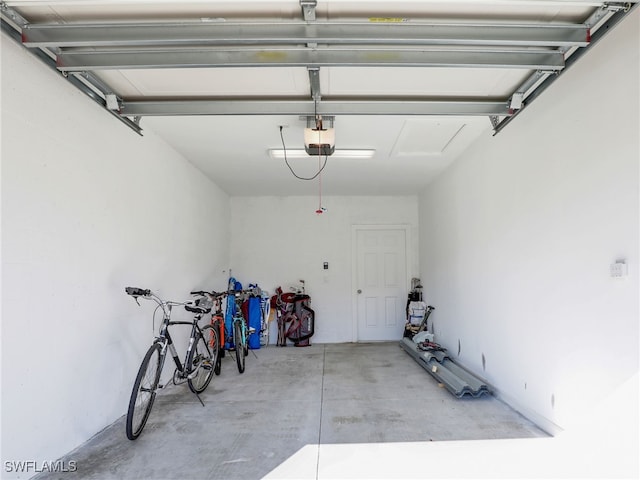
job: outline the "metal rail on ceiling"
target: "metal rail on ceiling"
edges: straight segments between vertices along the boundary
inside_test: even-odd
[[[239,99],[227,100],[162,100],[122,101],[120,114],[130,116],[165,116],[188,115],[283,115],[312,116],[316,113],[320,115],[435,115],[475,116],[509,115],[507,102],[501,101],[449,101],[402,99],[392,100],[373,100],[367,101],[350,98],[338,100],[323,100],[315,105],[314,100],[269,100],[261,99],[243,100]]]
[[[564,49],[559,50],[565,55],[565,67],[562,71],[552,72],[537,70],[516,89],[509,101],[511,107],[515,98],[518,98],[518,108],[509,108],[511,114],[501,119],[491,118],[490,117],[495,135],[501,131],[529,105],[535,100],[566,71],[566,69],[572,66],[611,31],[617,24],[638,7],[638,2],[611,2],[598,9],[583,23],[590,28],[595,26],[599,27],[590,33],[590,42],[588,46],[571,51]]]
[[[32,24],[4,2],[0,2],[3,28],[51,67],[55,67],[76,86],[114,115],[139,133],[139,118],[151,115],[352,115],[480,115],[490,117],[496,134],[556,79],[565,68],[575,63],[589,48],[632,10],[637,7],[637,2],[612,2],[600,5],[583,24],[519,23],[332,22],[316,20],[316,0],[299,0],[304,21],[284,22],[180,22]],[[117,98],[114,92],[92,72],[110,69],[235,67],[306,67],[309,71],[311,99],[266,98],[240,99],[161,99],[138,101]],[[507,98],[495,101],[431,98],[362,98],[320,99],[319,68],[327,66],[354,67],[513,68],[530,70],[530,74]]]
[[[423,46],[432,45],[526,47],[553,47],[586,46],[589,42],[589,30],[585,25],[537,23],[470,23],[448,24],[435,23],[297,22],[263,22],[259,23],[209,22],[153,23],[62,24],[29,24],[23,30],[23,44],[28,47],[126,47],[199,46],[246,46],[303,45],[310,43],[325,45],[352,45]]]
[[[132,69],[185,68],[266,67],[318,67],[337,66],[360,67],[428,67],[461,68],[501,68],[557,71],[564,68],[564,57],[562,53],[550,50],[491,51],[451,50],[361,49],[301,48],[277,49],[266,47],[262,49],[241,50],[179,49],[105,51],[101,50],[66,50],[57,54],[57,67],[61,71]]]
[[[89,72],[86,71],[75,74],[62,74],[67,81],[114,117],[140,135],[142,134],[142,130],[139,125],[139,117],[134,119],[121,115],[112,109],[108,108],[107,102],[107,98],[114,95],[110,88],[99,79]],[[20,22],[24,22],[23,18],[13,11],[7,12],[7,8],[4,3],[0,3],[0,11],[3,15],[0,19],[0,30],[17,42],[21,41],[19,30],[20,26]],[[28,49],[32,54],[50,68],[57,70],[56,66],[55,55],[50,52],[46,49]]]

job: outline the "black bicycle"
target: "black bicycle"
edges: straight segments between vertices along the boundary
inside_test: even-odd
[[[126,435],[131,440],[135,440],[140,435],[146,424],[154,402],[157,390],[165,386],[160,384],[161,375],[168,350],[176,365],[172,380],[174,384],[188,383],[190,389],[204,406],[198,394],[203,392],[209,384],[214,374],[214,368],[218,361],[218,348],[217,333],[209,324],[201,328],[198,323],[203,316],[211,311],[211,304],[204,295],[192,302],[181,302],[165,301],[150,290],[133,287],[128,287],[124,290],[138,302],[139,297],[155,301],[163,314],[163,318],[159,333],[145,355],[135,380],[129,403],[126,422]],[[191,325],[191,334],[183,365],[180,360],[169,332],[169,327],[175,325]],[[171,312],[173,306],[184,306],[186,310],[194,314],[193,321],[171,321]]]

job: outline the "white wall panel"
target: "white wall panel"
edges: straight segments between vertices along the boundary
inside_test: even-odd
[[[190,289],[219,283],[221,272],[228,264],[228,196],[149,130],[142,138],[99,108],[8,38],[2,40],[2,461],[54,461],[124,414],[139,363],[154,334],[151,324],[152,303],[142,302],[142,309],[123,292],[128,285],[150,288],[172,299],[188,298]]]
[[[638,371],[639,337],[638,324],[639,170],[640,138],[639,103],[639,14],[638,10],[564,75],[499,135],[480,139],[424,192],[420,199],[420,255],[426,300],[437,308],[432,317],[436,330],[436,340],[458,355],[459,361],[487,379],[509,401],[550,431],[588,421],[594,406]],[[625,278],[610,278],[609,265],[619,259],[626,259],[630,274]]]
[[[313,212],[319,207],[317,197],[235,197],[231,198],[232,224],[231,264],[234,276],[244,284],[256,282],[272,294],[278,285],[285,291],[300,279],[306,280],[307,291],[312,297],[312,307],[316,313],[316,331],[311,343],[338,342],[349,342],[353,340],[352,319],[352,303],[354,291],[352,287],[352,225],[393,224],[409,225],[411,235],[408,243],[410,264],[409,278],[417,272],[417,197],[325,197],[322,204],[328,210],[320,216]],[[270,342],[275,343],[277,330],[274,322],[271,329]],[[323,270],[324,261],[329,262],[329,270]],[[380,312],[379,318],[383,318],[384,312]]]

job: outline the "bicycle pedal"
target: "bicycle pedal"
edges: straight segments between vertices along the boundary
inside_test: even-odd
[[[166,385],[160,384],[159,383],[157,388],[159,389],[163,389],[165,386]]]

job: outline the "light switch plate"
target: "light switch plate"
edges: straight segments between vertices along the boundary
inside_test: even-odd
[[[610,276],[616,278],[620,278],[628,276],[628,265],[624,262],[616,262],[610,265]]]

